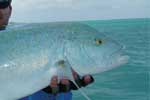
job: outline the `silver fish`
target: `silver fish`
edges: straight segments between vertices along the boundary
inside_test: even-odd
[[[47,86],[54,75],[63,76],[67,76],[71,79],[69,70],[66,70],[71,67],[81,75],[88,74],[95,74],[103,72],[119,66],[127,62],[129,56],[122,55],[123,47],[118,43],[102,34],[95,29],[83,24],[74,22],[60,22],[55,23],[31,24],[16,24],[8,26],[8,29],[0,32],[0,100],[16,100],[36,92]],[[66,62],[70,64],[70,66],[65,67],[62,62]]]

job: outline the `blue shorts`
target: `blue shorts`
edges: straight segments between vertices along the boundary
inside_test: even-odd
[[[48,94],[43,91],[40,91],[30,96],[20,99],[21,100],[72,100],[72,93],[70,92],[64,93],[60,93],[56,95],[50,94]]]

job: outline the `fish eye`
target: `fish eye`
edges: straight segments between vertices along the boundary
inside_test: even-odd
[[[98,45],[102,44],[102,40],[100,39],[95,39],[96,44]]]

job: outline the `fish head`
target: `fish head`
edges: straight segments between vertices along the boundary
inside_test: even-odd
[[[71,39],[69,41],[66,48],[67,56],[68,59],[72,66],[78,73],[82,75],[87,74],[95,74],[100,73],[104,71],[107,71],[111,69],[119,66],[127,62],[129,57],[126,55],[122,55],[122,54],[124,50],[124,46],[121,45],[121,44],[114,40],[110,38],[99,32],[95,29],[85,25],[78,25],[78,29],[77,27],[75,31],[74,29],[74,37]],[[80,26],[80,31],[78,31],[78,30]]]

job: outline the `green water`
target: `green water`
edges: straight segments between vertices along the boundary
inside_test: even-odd
[[[106,20],[96,21],[85,21],[80,23],[82,23],[90,25],[90,26],[95,28],[106,35],[119,42],[123,45],[126,46],[125,53],[125,54],[130,56],[130,59],[128,63],[112,70],[105,72],[102,73],[94,76],[95,80],[95,83],[91,85],[84,89],[85,93],[92,99],[90,100],[148,100],[150,95],[149,90],[150,92],[149,83],[150,83],[149,78],[150,58],[150,19],[126,19],[122,20],[110,20],[104,21]],[[75,91],[73,96],[73,100],[86,100],[81,94],[79,91]],[[31,26],[29,26],[25,24],[19,24],[27,28]],[[12,28],[16,27],[15,24]],[[46,30],[44,27],[44,31]],[[32,26],[31,29],[33,28]]]
[[[81,22],[89,25],[95,28],[101,32],[120,42],[122,44],[126,46],[125,53],[126,54],[130,56],[130,59],[128,63],[120,67],[107,72],[102,73],[98,75],[94,76],[96,81],[96,82],[85,89],[84,90],[87,95],[93,100],[149,100],[150,93],[148,92],[150,91],[149,84],[150,83],[149,78],[150,57],[150,19],[126,19],[122,20],[118,20],[98,21],[91,21]],[[73,100],[86,100],[81,94],[80,92],[74,92]]]

